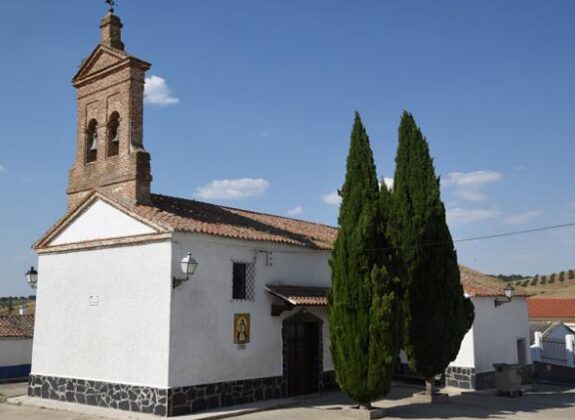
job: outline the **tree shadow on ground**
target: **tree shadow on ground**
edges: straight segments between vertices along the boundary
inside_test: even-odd
[[[459,417],[478,418],[502,418],[519,413],[539,414],[543,418],[553,417],[549,410],[561,410],[560,418],[575,418],[575,389],[563,386],[540,385],[537,390],[525,393],[523,397],[511,398],[507,396],[499,397],[490,391],[470,392],[465,392],[459,395],[450,395],[448,403],[438,403],[432,404],[418,401],[412,397],[414,392],[421,391],[424,387],[406,386],[394,386],[391,393],[383,399],[374,403],[375,407],[383,407],[387,409],[387,417],[407,419],[455,418]],[[339,392],[333,392],[303,401],[302,404],[311,408],[331,410],[344,406],[353,404],[351,399]],[[569,409],[573,410],[567,413],[563,410]]]

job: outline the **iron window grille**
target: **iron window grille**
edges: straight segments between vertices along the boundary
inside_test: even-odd
[[[232,285],[233,283],[232,292],[232,300],[244,300],[255,301],[255,263],[237,262],[233,261]]]

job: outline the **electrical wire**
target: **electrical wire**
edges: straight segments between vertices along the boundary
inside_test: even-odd
[[[575,222],[572,222],[563,224],[552,225],[529,229],[487,235],[451,240],[453,241],[443,241],[431,242],[414,246],[415,247],[426,247],[442,245],[447,245],[451,243],[458,243],[475,241],[520,235],[538,232],[558,229],[570,227],[575,227]],[[385,251],[402,248],[411,247],[410,245],[405,247],[398,247],[376,248],[367,249],[367,251]]]

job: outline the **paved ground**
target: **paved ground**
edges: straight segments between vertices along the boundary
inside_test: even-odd
[[[451,395],[449,403],[432,405],[416,401],[411,395],[419,388],[399,385],[394,387],[390,396],[374,405],[388,408],[388,419],[510,419],[514,420],[549,419],[575,419],[575,389],[542,384],[535,390],[520,398],[497,397],[488,392],[460,393],[456,390],[450,390]],[[350,418],[342,408],[350,404],[349,400],[340,393],[327,393],[289,401],[291,405],[271,410],[272,402],[258,408],[268,408],[264,411],[254,412],[241,415],[238,420],[301,420],[305,419],[316,420],[336,420]],[[94,408],[63,403],[55,403],[54,407],[67,409],[72,408],[75,412],[9,404],[0,404],[0,419],[5,420],[61,420],[87,420],[105,418],[136,419],[149,419],[153,417],[112,410]],[[0,385],[0,393],[11,396],[25,393],[26,386],[22,385]],[[222,410],[211,414],[213,419],[224,414],[235,414]],[[196,420],[201,416],[182,416],[179,420]],[[204,414],[201,418],[210,418]]]

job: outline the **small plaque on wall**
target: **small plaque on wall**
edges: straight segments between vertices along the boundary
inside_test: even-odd
[[[89,299],[89,306],[98,306],[99,304],[99,296],[90,296]]]
[[[250,342],[250,313],[244,313],[242,314],[234,314],[234,343],[238,345],[238,349],[244,349],[246,344]]]

